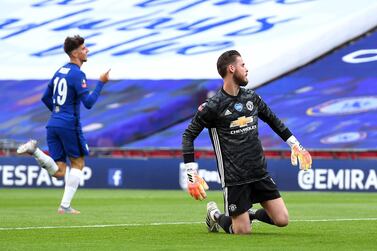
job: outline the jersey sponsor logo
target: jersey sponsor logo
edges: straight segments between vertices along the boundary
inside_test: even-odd
[[[234,106],[234,107],[237,111],[241,112],[243,108],[243,105],[240,103],[236,103]]]
[[[252,101],[248,101],[246,104],[246,108],[250,111],[252,111],[254,107],[253,104],[253,102]]]
[[[239,127],[241,128],[246,126],[250,123],[253,122],[253,116],[245,117],[247,116],[242,116],[231,122],[230,127],[230,128]]]
[[[233,130],[230,132],[232,135],[237,134],[243,134],[255,129],[256,129],[256,125],[252,125],[254,126],[249,127],[251,126],[243,128],[242,128],[235,130]]]
[[[87,86],[86,80],[84,78],[82,81],[82,88],[86,88]]]
[[[237,120],[232,121],[230,125],[230,128],[234,128],[237,127],[240,129],[234,130],[233,130],[230,132],[232,135],[237,134],[243,134],[248,132],[254,129],[256,129],[256,125],[250,126],[246,126],[249,124],[253,122],[253,116],[245,117],[247,116],[244,116],[237,118]]]
[[[68,73],[70,70],[70,68],[67,68],[63,67],[59,69],[59,73],[65,74],[69,74]]]

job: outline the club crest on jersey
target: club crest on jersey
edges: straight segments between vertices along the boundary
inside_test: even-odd
[[[82,88],[86,88],[87,86],[86,80],[84,78],[82,81]]]
[[[198,111],[201,112],[207,104],[207,102],[204,102],[206,103],[203,103],[198,107]]]
[[[234,106],[234,107],[237,111],[241,112],[243,108],[243,105],[240,103],[236,103]]]
[[[254,110],[253,109],[253,102],[252,101],[248,101],[246,104],[246,108],[250,111]]]

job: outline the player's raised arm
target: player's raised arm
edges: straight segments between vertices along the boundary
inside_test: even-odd
[[[110,78],[109,74],[111,69],[108,70],[100,75],[99,80],[93,92],[89,94],[89,90],[87,89],[86,82],[86,78],[84,77],[79,84],[81,83],[81,87],[80,86],[77,88],[81,89],[79,88],[84,88],[85,91],[81,91],[78,93],[82,93],[80,97],[80,99],[83,104],[87,109],[91,109],[94,105],[99,97],[103,87],[109,80]]]

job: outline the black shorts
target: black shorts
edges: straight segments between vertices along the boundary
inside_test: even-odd
[[[224,206],[225,214],[231,216],[236,216],[241,214],[245,212],[251,208],[253,204],[275,199],[281,197],[279,192],[275,183],[270,176],[258,181],[241,185],[229,186],[224,188]]]

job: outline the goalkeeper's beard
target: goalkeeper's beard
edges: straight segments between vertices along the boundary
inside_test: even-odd
[[[248,81],[247,77],[241,77],[238,71],[237,70],[233,76],[233,79],[234,83],[235,83],[241,87],[246,86],[248,83]]]

